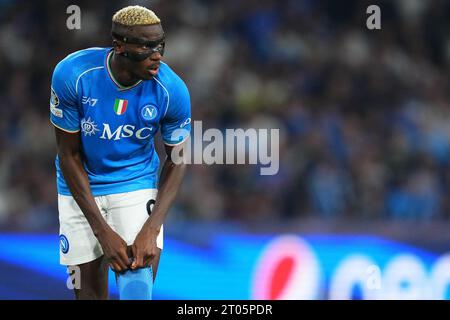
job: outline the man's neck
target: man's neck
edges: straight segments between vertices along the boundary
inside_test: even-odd
[[[114,52],[113,52],[109,60],[109,65],[111,72],[111,73],[115,80],[117,82],[122,86],[127,87],[132,86],[139,82],[140,80],[134,77],[122,66],[121,62],[118,58]]]

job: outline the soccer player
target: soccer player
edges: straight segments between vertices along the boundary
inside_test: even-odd
[[[169,66],[161,61],[165,47],[165,36],[160,20],[152,10],[138,6],[129,6],[118,11],[112,18],[112,48],[90,48],[72,53],[57,64],[52,76],[50,107],[50,119],[55,127],[58,154],[55,161],[57,177],[58,203],[60,226],[60,263],[69,266],[78,266],[81,278],[81,288],[75,288],[76,299],[108,299],[108,265],[116,272],[116,278],[135,271],[149,269],[146,280],[152,284],[156,274],[163,242],[163,222],[180,186],[185,170],[185,164],[175,164],[170,157],[173,148],[179,148],[189,137],[191,117],[189,92],[185,84]],[[159,159],[154,146],[154,137],[160,128],[167,155],[158,180]]]

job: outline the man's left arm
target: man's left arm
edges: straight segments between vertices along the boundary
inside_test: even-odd
[[[186,163],[176,164],[171,160],[171,155],[174,146],[165,146],[167,156],[162,168],[157,199],[150,216],[144,224],[135,241],[132,247],[133,255],[135,258],[131,268],[134,269],[141,268],[149,265],[157,253],[156,239],[165,220],[169,210],[176,197],[178,191],[185,173],[186,167]],[[175,146],[177,148],[183,146]]]
[[[170,207],[175,199],[186,169],[186,163],[177,159],[172,159],[171,154],[183,158],[182,150],[185,144],[189,143],[189,139],[191,124],[191,117],[190,98],[188,90],[181,78],[175,77],[173,86],[169,88],[170,96],[170,103],[161,122],[161,132],[164,143],[167,156],[162,168],[159,181],[157,198],[151,214],[143,226],[136,238],[132,247],[134,261],[132,264],[132,269],[148,266],[156,255],[158,251],[156,240],[168,213]]]

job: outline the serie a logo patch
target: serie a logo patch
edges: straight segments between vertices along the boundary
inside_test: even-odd
[[[50,106],[50,110],[53,115],[60,118],[63,118],[63,110],[56,107],[59,105],[59,99],[56,93],[52,87],[51,89]]]
[[[55,107],[57,107],[59,104],[59,99],[56,93],[52,87],[51,89],[51,93],[50,104]]]

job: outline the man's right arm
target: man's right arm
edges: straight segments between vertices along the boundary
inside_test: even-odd
[[[114,232],[101,215],[91,191],[87,174],[82,163],[82,155],[80,145],[80,132],[69,133],[55,127],[55,130],[60,168],[71,193],[74,199],[82,211],[92,229],[94,234],[98,239],[106,256],[109,260],[113,269],[119,272],[126,270],[129,264],[127,252],[127,244],[121,237]]]

